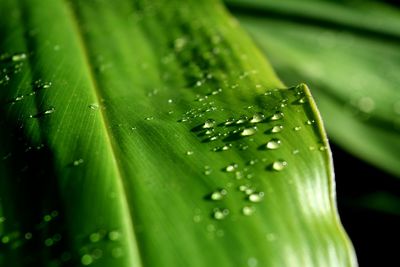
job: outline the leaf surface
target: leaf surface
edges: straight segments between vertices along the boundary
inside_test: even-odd
[[[285,89],[263,56],[218,2],[130,1],[106,1],[2,0],[0,4],[0,42],[2,78],[0,87],[1,111],[0,153],[4,155],[0,163],[0,219],[0,264],[8,266],[234,266],[355,266],[355,258],[351,245],[340,224],[336,210],[332,165],[327,141],[314,103],[305,85]]]

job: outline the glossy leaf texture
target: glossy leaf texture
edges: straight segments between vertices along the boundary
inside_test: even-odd
[[[336,210],[332,165],[327,140],[314,103],[305,85],[285,89],[263,56],[222,5],[214,1],[121,1],[1,0],[0,4],[1,98],[0,165],[0,264],[6,266],[195,266],[356,266],[353,248],[341,226]]]
[[[334,142],[355,155],[399,177],[400,173],[400,141],[400,105],[399,76],[400,10],[372,1],[342,1],[338,2],[317,0],[297,1],[288,0],[282,1],[252,1],[229,0],[228,5],[243,25],[254,37],[256,41],[270,59],[282,79],[289,84],[307,81],[313,88],[313,92],[327,127],[328,133]]]

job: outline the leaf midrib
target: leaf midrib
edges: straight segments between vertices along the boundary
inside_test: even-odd
[[[123,223],[127,226],[124,228],[128,231],[127,236],[128,244],[138,257],[137,261],[143,266],[140,251],[134,229],[134,224],[132,219],[132,215],[129,204],[125,182],[125,178],[122,173],[120,164],[119,163],[114,143],[113,144],[112,137],[111,128],[106,126],[109,124],[109,120],[102,108],[99,108],[101,123],[106,141],[111,153],[112,162],[114,167],[117,185],[119,187],[120,195],[122,198],[122,207],[127,216],[123,216]],[[85,42],[85,38],[83,33],[77,22],[78,20],[78,15],[73,6],[64,0],[62,1],[72,25],[73,30],[76,34],[79,49],[80,49],[84,64],[87,71],[87,75],[97,103],[101,103],[102,96],[100,87],[95,77],[94,71],[91,62],[88,48]]]

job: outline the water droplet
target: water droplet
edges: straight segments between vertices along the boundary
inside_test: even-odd
[[[242,209],[242,214],[246,216],[250,216],[251,215],[255,212],[255,208],[251,206],[244,206]]]
[[[324,151],[327,150],[327,146],[321,145],[319,148],[320,151]]]
[[[50,108],[39,113],[35,115],[30,115],[31,118],[38,118],[49,115],[55,112],[55,108],[54,107],[50,107]]]
[[[316,122],[315,121],[315,120],[307,120],[306,123],[307,125],[311,125]]]
[[[16,62],[25,60],[27,57],[28,56],[24,53],[17,53],[13,54],[11,58],[12,60],[12,61]]]
[[[362,112],[369,113],[373,111],[375,107],[375,103],[374,100],[370,97],[363,97],[358,100],[358,107]]]
[[[229,214],[229,210],[228,209],[224,209],[216,208],[213,211],[213,218],[217,220],[222,220],[226,218]]]
[[[15,103],[20,101],[24,99],[24,95],[20,95],[18,96],[17,96],[9,102],[7,103],[15,104]]]
[[[81,258],[81,261],[82,265],[86,265],[85,266],[89,265],[93,263],[93,258],[92,256],[88,254],[84,254]]]
[[[216,201],[221,200],[226,196],[227,192],[225,189],[221,189],[221,190],[214,191],[211,195],[210,197],[212,201],[213,200]]]
[[[181,37],[174,40],[174,49],[177,51],[181,51],[187,43],[188,41],[186,37],[184,36]]]
[[[236,122],[236,124],[242,124],[248,121],[248,117],[243,115],[243,116],[240,117]]]
[[[42,89],[47,89],[51,87],[52,83],[50,82],[44,82],[46,83],[42,83],[39,87]]]
[[[32,237],[32,233],[28,232],[24,235],[24,236],[26,240],[30,240]]]
[[[154,117],[150,116],[151,117],[146,117],[145,120],[149,121],[154,119]]]
[[[78,166],[82,164],[83,164],[84,160],[82,159],[77,159],[79,160],[74,160],[73,162],[73,166]]]
[[[119,231],[117,231],[113,230],[115,231],[110,231],[108,234],[108,236],[109,240],[114,241],[118,241],[116,240],[120,239],[121,235]]]
[[[93,103],[88,106],[88,107],[93,110],[95,110],[99,108],[99,105],[97,103]]]
[[[301,97],[297,100],[297,103],[302,104],[306,103],[307,101],[307,97],[305,96]]]
[[[297,126],[293,128],[294,131],[298,131],[301,130],[301,126]]]
[[[281,125],[277,125],[275,126],[271,129],[271,133],[278,133],[282,131],[283,130],[283,126]]]
[[[193,221],[196,223],[198,223],[202,220],[201,215],[194,215],[193,217]]]
[[[247,150],[249,146],[245,144],[239,144],[238,148],[241,150]]]
[[[239,134],[242,136],[249,136],[253,135],[257,132],[257,128],[255,127],[251,127],[243,129],[243,131]]]
[[[260,202],[261,202],[264,196],[264,193],[262,192],[254,192],[256,193],[252,193],[248,196],[248,200],[251,202],[255,202],[253,203]]]
[[[97,232],[90,234],[89,239],[89,240],[94,243],[100,241],[100,240],[102,237],[100,233],[98,232]]]
[[[48,222],[52,220],[52,216],[47,214],[48,215],[46,215],[43,217],[43,221]]]
[[[203,125],[202,128],[206,129],[213,128],[215,124],[215,120],[211,119],[207,119]]]
[[[209,166],[205,166],[204,168],[204,172],[202,172],[206,175],[210,175],[212,171],[210,167]]]
[[[227,126],[231,125],[235,123],[235,119],[234,118],[230,118],[228,119],[224,122],[225,127],[226,126]]]
[[[244,192],[246,195],[250,195],[255,192],[255,189],[250,187],[247,187],[244,191]]]
[[[232,144],[227,144],[221,147],[222,152],[223,151],[226,151],[230,149],[232,146]]]
[[[251,160],[246,164],[250,165],[254,165],[259,161],[256,159],[252,160]]]
[[[258,260],[256,258],[252,257],[250,259],[249,257],[247,264],[248,262],[248,267],[257,267],[258,265]]]
[[[119,258],[123,256],[123,252],[122,248],[118,247],[114,248],[113,248],[111,252],[111,253],[114,258]]]
[[[284,116],[285,115],[281,112],[277,112],[269,118],[271,119],[269,120],[274,121],[281,120]]]
[[[227,172],[232,172],[236,170],[238,166],[237,164],[233,163],[229,165],[225,168],[226,173]]]
[[[283,160],[278,160],[273,162],[271,167],[272,167],[273,170],[277,171],[281,171],[285,168],[287,167],[287,162]]]
[[[272,150],[278,149],[281,145],[281,141],[278,139],[271,139],[268,143],[267,141],[266,147],[267,149]]]
[[[192,151],[188,151],[187,150],[186,155],[190,156],[194,154],[194,152]]]
[[[54,243],[53,239],[51,238],[47,238],[44,242],[45,246],[49,247],[53,245]]]
[[[241,171],[236,171],[235,174],[236,179],[239,180],[243,178],[244,177],[244,173]]]
[[[299,153],[300,151],[298,149],[294,149],[292,152],[293,155],[295,155]]]
[[[260,113],[255,113],[250,121],[250,123],[257,123],[262,122],[265,118],[264,114]]]

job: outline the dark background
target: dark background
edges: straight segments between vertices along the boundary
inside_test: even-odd
[[[400,266],[400,216],[393,213],[360,205],[358,200],[362,199],[366,196],[378,192],[383,192],[398,196],[400,191],[400,184],[399,179],[368,164],[351,155],[334,144],[331,144],[334,159],[338,207],[342,222],[355,247],[360,267],[368,266],[387,267],[392,267]]]

